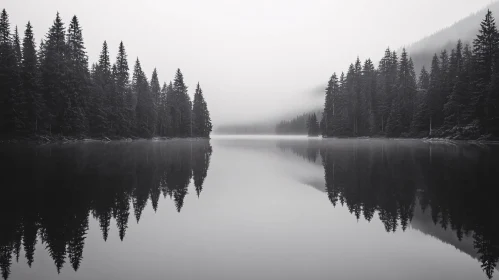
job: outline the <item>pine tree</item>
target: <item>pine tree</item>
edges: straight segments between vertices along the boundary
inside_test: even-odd
[[[135,113],[132,95],[129,82],[129,69],[126,51],[123,42],[120,42],[118,53],[116,60],[115,86],[116,100],[117,111],[116,116],[117,117],[116,124],[116,129],[118,134],[124,136],[129,136],[133,126]]]
[[[370,135],[378,133],[378,114],[377,79],[377,74],[373,63],[371,59],[367,59],[364,64],[363,68],[362,85],[362,99],[361,114],[363,121],[363,125],[361,129],[363,135]]]
[[[428,107],[429,135],[432,135],[432,130],[438,125],[437,120],[440,113],[443,108],[441,106],[441,95],[440,93],[441,83],[440,62],[436,53],[433,58],[430,76],[430,82],[427,96],[428,102]]]
[[[391,110],[391,108],[395,94],[397,76],[398,68],[398,62],[397,58],[396,53],[392,53],[389,48],[385,50],[385,54],[383,58],[379,64],[379,73],[378,94],[379,98],[378,109],[378,122],[380,125],[381,132],[386,133],[386,126]]]
[[[109,132],[112,128],[113,124],[117,120],[111,114],[111,105],[114,94],[112,91],[114,87],[114,82],[112,76],[112,72],[111,65],[107,43],[108,42],[104,41],[98,62],[95,66],[92,76],[92,82],[93,82],[90,102],[91,106],[90,113],[91,114],[90,121],[90,130],[93,135],[103,135]]]
[[[426,136],[429,129],[429,123],[427,120],[429,119],[428,96],[428,92],[430,85],[430,74],[426,70],[423,66],[418,81],[418,90],[416,94],[414,105],[414,112],[410,131],[412,135],[419,136]]]
[[[398,87],[397,94],[402,106],[401,110],[402,118],[401,122],[402,128],[402,132],[408,132],[411,124],[414,111],[414,100],[416,93],[417,88],[416,83],[416,79],[414,71],[414,67],[412,62],[409,58],[407,53],[405,49],[403,49],[402,55],[401,55],[398,80]],[[392,110],[400,110],[400,108],[393,108],[392,106]]]
[[[495,38],[492,38],[491,42],[494,52],[492,55],[493,59],[492,64],[492,72],[490,81],[489,85],[487,89],[485,100],[486,101],[485,114],[486,118],[485,123],[485,132],[495,137],[499,137],[499,33],[494,22],[492,29],[495,27],[496,31],[490,33],[495,34]],[[490,21],[495,22],[491,15]]]
[[[475,66],[475,75],[473,103],[474,109],[474,117],[478,119],[483,127],[491,112],[489,111],[488,97],[489,95],[487,90],[491,82],[494,61],[499,54],[499,37],[498,32],[492,12],[489,9],[485,18],[481,23],[481,27],[477,36],[473,43],[473,50]]]
[[[90,81],[88,65],[88,58],[85,50],[81,28],[77,17],[73,16],[68,29],[67,36],[66,58],[67,66],[66,70],[67,72],[66,94],[68,95],[69,104],[65,116],[65,127],[64,131],[68,133],[77,134],[86,132],[88,126],[87,122],[86,109],[85,105],[89,97],[90,85]]]
[[[158,114],[160,98],[161,93],[161,89],[156,68],[154,68],[151,78],[150,86],[151,94],[153,99],[154,107],[154,111],[156,115],[155,117],[156,121],[158,118],[157,114]],[[154,130],[156,131],[153,133],[156,133],[157,127]]]
[[[16,130],[23,126],[20,104],[22,102],[20,96],[20,81],[17,56],[12,37],[10,33],[10,25],[8,15],[4,8],[0,17],[0,107],[0,128],[5,136],[14,134]]]
[[[28,132],[33,133],[38,133],[41,128],[43,128],[43,114],[45,109],[43,100],[40,93],[40,84],[38,70],[38,63],[33,31],[30,22],[28,22],[24,35],[22,53],[21,77],[22,77],[23,90],[26,98],[26,106],[23,108],[26,113],[26,127]]]
[[[340,76],[339,82],[338,93],[336,96],[335,107],[335,116],[331,124],[332,126],[333,136],[346,136],[350,135],[349,126],[349,115],[350,111],[349,104],[349,97],[347,89],[347,80],[346,75],[342,72]]]
[[[66,76],[65,68],[67,64],[65,59],[66,49],[64,24],[58,13],[47,35],[42,50],[41,61],[42,92],[48,111],[48,129],[50,133],[62,133],[65,126],[65,115],[70,104],[65,86]]]
[[[488,114],[487,119],[487,132],[495,137],[499,137],[499,50],[497,51],[493,67],[493,72],[490,85],[488,89],[487,104],[487,110]],[[466,85],[464,81],[462,86]]]
[[[173,90],[176,103],[178,109],[175,110],[176,116],[177,117],[172,119],[177,122],[174,125],[176,132],[176,136],[185,137],[189,137],[191,134],[191,122],[192,106],[190,98],[187,92],[187,87],[184,82],[183,75],[178,68],[173,84]]]
[[[450,63],[449,80],[451,80],[451,86],[452,90],[450,94],[444,107],[445,118],[444,125],[447,129],[462,124],[462,112],[464,108],[463,100],[466,93],[468,89],[464,83],[465,81],[463,75],[467,75],[463,71],[464,64],[463,59],[463,52],[462,42],[459,40],[455,49],[452,50],[451,60]]]
[[[469,44],[465,44],[463,51],[463,70],[460,77],[460,82],[464,83],[466,90],[462,97],[463,98],[462,103],[465,104],[465,108],[461,113],[462,120],[466,123],[470,123],[473,118],[474,109],[472,105],[473,89],[474,87],[473,82],[475,73],[473,53]]]
[[[357,104],[356,105],[357,100],[355,91],[356,87],[355,88],[356,77],[355,68],[354,64],[350,64],[350,65],[345,78],[344,92],[346,104],[345,103],[346,117],[345,132],[345,136],[355,136],[355,115],[356,111],[355,111]]]
[[[201,137],[208,138],[212,130],[211,118],[208,110],[206,102],[203,96],[203,92],[198,82],[194,97],[192,113],[192,137]]]
[[[445,118],[444,106],[452,90],[452,84],[451,73],[452,71],[450,58],[448,54],[447,50],[443,50],[440,55],[440,89],[439,108],[439,112],[437,122],[438,126],[443,126]]]
[[[16,57],[17,63],[20,67],[21,64],[22,57],[21,48],[21,44],[17,26],[16,25],[13,40],[13,44]]]
[[[322,134],[324,137],[333,136],[334,134],[334,127],[333,122],[334,124],[336,117],[337,119],[336,111],[338,104],[339,98],[339,82],[335,72],[333,74],[328,83],[326,90],[324,108],[324,110],[322,118],[321,123],[323,123],[322,128]]]
[[[362,112],[363,102],[361,94],[362,94],[362,64],[358,56],[355,63],[354,70],[352,78],[353,87],[352,106],[353,135],[357,136],[363,134],[360,130],[364,120],[363,119]]]
[[[155,104],[158,104],[161,90],[161,88],[158,77],[157,70],[158,69],[154,68],[151,78],[150,87],[151,85],[151,91]]]
[[[166,128],[166,135],[170,137],[174,137],[177,136],[177,133],[179,125],[178,122],[179,122],[178,109],[178,105],[176,95],[173,89],[173,84],[170,80],[170,82],[167,87],[166,92],[166,114],[168,122],[168,124]]]
[[[158,104],[157,134],[160,136],[165,137],[163,136],[168,136],[168,129],[170,125],[169,122],[168,112],[167,101],[168,87],[166,83],[167,82],[165,82],[162,87],[160,93]]]
[[[103,84],[107,84],[110,82],[111,78],[111,64],[109,54],[108,46],[106,41],[104,41],[97,66],[97,71],[101,72],[100,73],[100,80],[101,78]]]
[[[141,67],[139,59],[137,58],[134,68],[134,71],[132,81],[132,86],[133,94],[137,97],[136,116],[136,132],[138,136],[148,138],[153,137],[156,124],[155,116],[156,114],[154,106],[154,101],[149,87],[149,83]]]

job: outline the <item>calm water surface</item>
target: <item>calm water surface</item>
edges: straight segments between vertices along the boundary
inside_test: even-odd
[[[422,141],[372,140],[324,140],[295,137],[215,137],[211,141],[197,140],[147,141],[50,145],[34,148],[11,146],[0,146],[2,173],[0,187],[0,266],[3,279],[231,279],[479,279],[498,278],[496,267],[499,257],[499,209],[498,197],[499,146],[487,145],[427,143]]]

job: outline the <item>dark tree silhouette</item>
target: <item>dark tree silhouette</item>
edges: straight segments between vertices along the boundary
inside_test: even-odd
[[[190,137],[192,133],[192,115],[195,113],[205,123],[199,137],[208,138],[212,128],[208,109],[202,93],[194,113],[192,105],[181,71],[177,71],[174,83],[161,89],[157,71],[153,70],[150,85],[137,59],[132,79],[130,83],[127,56],[123,42],[119,46],[116,62],[112,65],[109,54],[108,46],[105,40],[98,61],[89,66],[80,23],[77,17],[73,16],[66,31],[62,18],[58,12],[51,28],[36,50],[34,39],[33,28],[28,21],[23,40],[20,38],[17,27],[11,33],[8,13],[3,9],[0,19],[0,136],[7,139],[28,138],[42,139],[66,137],[81,138],[85,137],[114,138],[132,137],[151,138],[155,136],[180,137]]]
[[[21,111],[19,107],[22,100],[22,94],[20,91],[20,83],[18,59],[14,45],[13,39],[10,32],[10,27],[9,18],[7,13],[4,8],[0,16],[0,106],[2,106],[0,109],[0,128],[5,136],[11,135],[15,133],[16,129],[20,127],[23,128],[22,117],[19,115]]]
[[[190,136],[197,137],[203,137],[208,138],[212,130],[212,125],[209,111],[208,110],[207,104],[204,98],[202,90],[198,82],[194,98],[192,112],[192,135]]]
[[[22,55],[21,74],[24,94],[26,99],[23,108],[24,113],[25,111],[24,122],[26,125],[25,129],[27,133],[35,134],[40,132],[44,126],[43,122],[46,110],[44,102],[40,93],[40,82],[38,70],[38,61],[33,31],[30,22],[27,23],[23,41]]]
[[[347,75],[342,75],[338,83],[334,74],[330,79],[327,86],[321,128],[323,137],[368,136],[411,137],[445,137],[459,139],[499,139],[499,34],[492,14],[489,10],[473,43],[473,49],[459,41],[450,53],[446,50],[433,56],[429,74],[423,66],[418,83],[414,69],[414,63],[404,48],[399,59],[397,53],[387,49],[376,70],[368,58],[362,67],[359,59],[348,67]],[[283,133],[290,122],[280,122],[276,128],[276,133]],[[302,129],[301,134],[307,133]]]

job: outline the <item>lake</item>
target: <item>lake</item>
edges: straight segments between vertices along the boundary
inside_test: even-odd
[[[330,139],[311,139],[303,137],[251,136],[219,136],[209,140],[182,140],[53,144],[37,147],[6,145],[0,146],[2,171],[0,193],[0,266],[3,279],[218,279],[464,279],[498,279],[496,267],[499,257],[499,209],[497,184],[499,175],[499,145],[424,142],[420,140]]]

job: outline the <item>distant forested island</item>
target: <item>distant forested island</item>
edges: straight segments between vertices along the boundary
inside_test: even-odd
[[[130,81],[129,68],[124,43],[120,43],[115,63],[111,64],[107,43],[104,41],[98,62],[89,66],[80,25],[77,16],[73,17],[67,29],[58,13],[48,32],[37,48],[35,42],[32,24],[27,23],[22,43],[17,27],[11,32],[8,13],[3,9],[0,19],[0,136],[3,140],[24,138],[51,137],[72,137],[76,138],[93,137],[126,138],[130,137],[149,138],[156,136],[167,137],[209,137],[212,130],[210,115],[199,82],[192,102],[180,70],[177,70],[174,80],[161,86],[155,68],[149,82],[137,57]]]
[[[388,48],[376,69],[371,59],[361,62],[359,58],[349,66],[347,74],[333,74],[327,85],[324,108],[320,120],[321,134],[325,137],[353,137],[370,136],[393,137],[438,137],[456,139],[484,139],[495,140],[499,139],[499,33],[492,13],[490,9],[481,23],[472,45],[464,44],[459,40],[450,54],[445,50],[433,56],[430,71],[423,67],[417,79],[413,61],[404,48],[400,56]],[[315,123],[313,112],[306,116],[300,116],[288,122],[284,121],[276,125],[276,133],[283,134],[295,130],[314,135]]]

